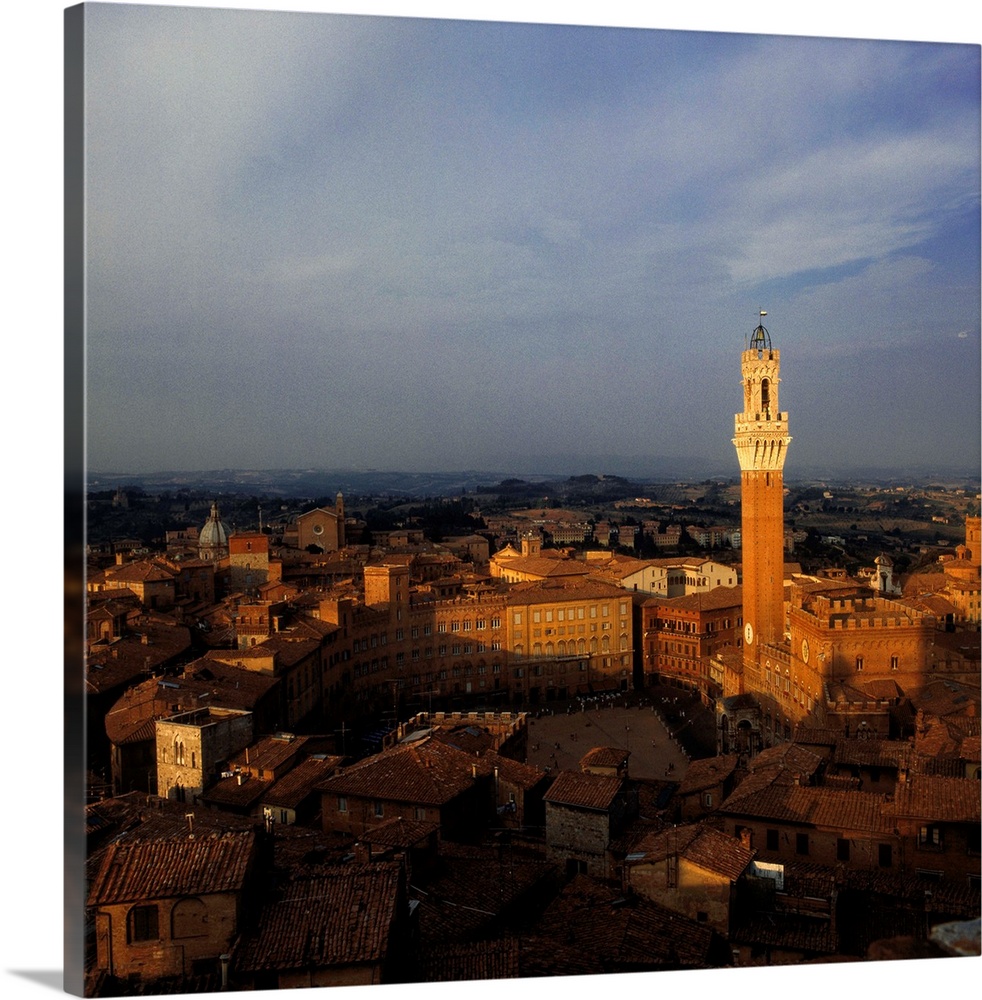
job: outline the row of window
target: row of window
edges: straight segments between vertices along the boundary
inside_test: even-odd
[[[533,623],[560,621],[574,621],[585,620],[588,614],[590,619],[595,619],[599,616],[605,618],[610,616],[610,608],[608,604],[602,605],[590,605],[588,609],[582,606],[565,609],[551,609],[541,610],[537,609],[532,611],[532,619]],[[520,627],[523,623],[523,612],[517,610],[513,615],[513,624]],[[619,607],[620,615],[627,615],[627,602],[621,602]]]
[[[899,670],[900,659],[898,655],[891,655],[890,660],[890,669],[894,671]],[[858,673],[864,670],[864,657],[861,655],[857,655],[855,659],[855,668]]]

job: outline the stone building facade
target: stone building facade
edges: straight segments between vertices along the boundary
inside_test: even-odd
[[[257,866],[258,844],[252,831],[195,837],[193,831],[181,838],[121,840],[108,848],[92,881],[88,902],[95,938],[95,967],[115,977],[151,980],[168,977],[214,974],[219,972],[222,956],[227,956],[240,932],[247,907],[248,883]]]
[[[343,496],[338,492],[334,508],[316,508],[300,515],[297,519],[296,528],[297,534],[296,547],[303,550],[313,546],[323,552],[337,552],[347,545],[345,530],[345,516]]]
[[[175,799],[193,804],[198,796],[218,777],[218,767],[251,743],[253,736],[253,721],[251,712],[230,709],[202,708],[156,721],[157,794],[162,797]]]

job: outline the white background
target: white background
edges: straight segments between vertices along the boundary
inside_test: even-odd
[[[49,996],[62,988],[62,688],[60,567],[62,547],[62,367],[61,264],[63,4],[42,0],[16,0],[4,6],[1,61],[5,134],[2,169],[4,212],[2,239],[4,299],[0,311],[4,341],[3,531],[2,604],[4,623],[2,750],[2,852],[0,856],[0,935],[3,996]],[[964,0],[914,5],[832,2],[798,5],[759,2],[679,4],[653,12],[650,5],[621,2],[430,2],[425,1],[322,3],[299,0],[294,4],[235,2],[232,7],[507,20],[980,43],[980,18]],[[954,991],[979,982],[979,961],[872,963],[771,970],[619,977],[592,982],[571,979],[538,984],[565,994],[614,989],[639,997],[654,991],[726,991],[729,996],[790,991],[803,1000],[841,990],[854,997],[886,992],[909,996]],[[489,983],[467,989],[491,997],[501,988]],[[411,989],[413,998],[441,992],[430,986]],[[354,998],[367,996],[364,990],[344,990]],[[532,997],[533,984],[518,989]]]

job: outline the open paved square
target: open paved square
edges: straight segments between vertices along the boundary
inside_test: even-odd
[[[632,778],[681,780],[688,765],[686,754],[668,731],[660,713],[651,703],[627,707],[601,699],[579,705],[574,701],[569,709],[563,708],[529,719],[528,762],[553,770],[579,770],[579,760],[593,747],[614,747],[630,751],[628,770]]]

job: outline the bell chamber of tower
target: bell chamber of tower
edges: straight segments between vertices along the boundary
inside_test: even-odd
[[[747,348],[742,354],[743,412],[735,414],[735,435],[733,439],[741,471],[741,499],[745,658],[757,660],[761,644],[781,643],[784,636],[784,569],[783,468],[791,438],[788,432],[788,414],[779,407],[780,353],[772,347],[770,335],[761,323],[754,331]]]

